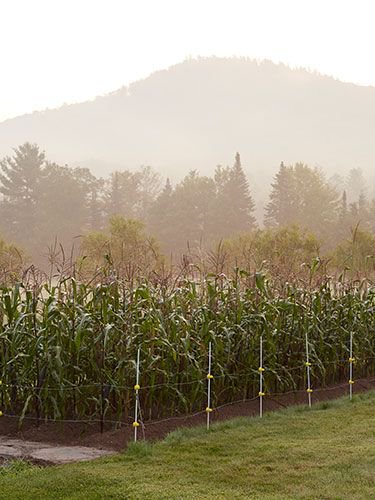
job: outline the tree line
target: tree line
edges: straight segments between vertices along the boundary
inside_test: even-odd
[[[95,177],[89,169],[61,166],[49,161],[36,144],[25,143],[16,148],[13,155],[0,160],[0,232],[5,241],[17,244],[36,264],[43,265],[56,239],[65,248],[75,246],[76,250],[91,255],[91,264],[99,265],[103,257],[121,259],[121,255],[132,253],[130,242],[138,245],[143,242],[136,255],[142,255],[144,265],[159,261],[158,255],[181,255],[193,251],[225,248],[240,259],[252,248],[258,247],[259,254],[269,255],[265,249],[259,250],[277,231],[281,238],[306,240],[315,254],[332,252],[335,247],[335,259],[341,254],[343,263],[354,238],[362,241],[368,255],[375,254],[373,238],[375,230],[375,201],[366,192],[366,182],[359,169],[352,169],[347,182],[338,176],[327,180],[321,170],[299,163],[292,165],[281,164],[270,188],[269,200],[264,208],[264,221],[256,221],[254,198],[238,152],[232,166],[217,166],[212,177],[200,175],[196,170],[190,171],[181,181],[174,185],[167,179],[163,187],[161,176],[150,167],[143,167],[135,171],[123,170],[114,172],[106,179]],[[15,246],[3,243],[1,254],[15,260]],[[0,265],[6,266],[7,258],[0,258]],[[293,233],[292,227],[299,228],[299,234]]]

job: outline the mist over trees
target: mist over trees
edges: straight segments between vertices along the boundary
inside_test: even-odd
[[[282,159],[287,165],[302,161],[311,166],[322,165],[328,176],[345,173],[345,178],[350,168],[361,167],[367,177],[371,176],[375,158],[373,139],[375,108],[375,88],[340,82],[327,76],[266,61],[261,62],[244,58],[193,58],[156,73],[142,80],[91,101],[64,106],[59,109],[41,111],[0,123],[0,157],[11,154],[11,148],[26,141],[35,142],[43,146],[57,163],[90,168],[95,175],[107,178],[111,172],[125,168],[134,170],[140,164],[155,166],[177,183],[189,170],[196,169],[203,175],[211,175],[212,167],[220,163],[232,165],[233,154],[238,150],[246,161],[245,172],[253,174],[258,190],[269,183]]]
[[[301,163],[291,166],[286,166],[282,163],[273,183],[269,202],[266,207],[265,214],[265,224],[269,227],[278,227],[290,225],[297,225],[307,228],[326,241],[332,239],[337,219],[339,200],[339,195],[325,179],[323,173],[317,169],[313,169]]]
[[[0,163],[1,172],[0,177],[0,190],[2,197],[0,208],[1,219],[0,226],[2,233],[11,240],[21,245],[33,256],[37,257],[56,236],[64,244],[71,244],[72,237],[79,235],[82,231],[93,229],[95,205],[95,194],[99,189],[100,182],[87,169],[63,167],[57,165],[46,160],[45,155],[36,144],[25,143],[14,150],[14,157],[5,157]]]
[[[266,261],[268,269],[289,274],[297,272],[301,265],[316,257],[327,258],[337,267],[352,265],[361,270],[374,267],[372,257],[375,253],[375,202],[361,169],[352,169],[346,180],[336,176],[327,179],[323,171],[301,163],[293,165],[281,164],[269,189],[269,197],[264,209],[264,217],[256,219],[252,187],[246,176],[240,153],[236,152],[232,166],[217,166],[212,178],[192,169],[182,180],[174,185],[149,166],[144,166],[135,171],[117,170],[104,179],[95,177],[88,168],[73,168],[52,163],[36,144],[25,143],[14,149],[14,155],[0,160],[0,229],[3,240],[0,246],[0,266],[8,261],[15,273],[19,272],[21,263],[27,261],[45,267],[53,251],[73,252],[82,272],[89,273],[109,262],[119,274],[131,276],[135,269],[159,270],[167,258],[178,260],[183,256],[217,251],[215,266],[223,271],[225,266],[218,261],[245,268],[260,268]]]
[[[213,178],[202,176],[196,171],[192,171],[179,183],[173,188],[168,179],[162,192],[156,199],[150,211],[149,226],[152,232],[158,236],[166,251],[186,251],[188,244],[195,246],[200,245],[207,246],[221,239],[243,232],[250,231],[256,227],[256,221],[254,215],[254,204],[246,177],[242,168],[239,152],[237,153],[233,167],[217,167]]]
[[[72,236],[84,234],[91,229],[105,230],[111,216],[117,213],[144,221],[148,230],[158,235],[163,251],[175,251],[201,240],[205,246],[215,239],[224,238],[243,227],[237,216],[229,222],[229,211],[234,208],[234,197],[228,209],[228,203],[222,204],[228,190],[226,166],[233,167],[235,151],[241,152],[242,169],[249,183],[251,199],[256,208],[250,212],[257,218],[258,226],[279,227],[271,206],[266,218],[264,207],[272,202],[269,198],[270,184],[277,182],[275,177],[282,159],[287,168],[294,167],[293,182],[298,184],[298,175],[307,180],[308,173],[295,166],[302,161],[311,169],[320,166],[325,175],[324,183],[332,186],[340,201],[345,191],[347,208],[343,213],[340,239],[348,233],[347,227],[359,219],[364,229],[371,227],[371,204],[375,191],[373,136],[375,109],[375,88],[344,83],[323,75],[266,61],[261,62],[243,58],[219,58],[213,57],[188,60],[92,101],[34,113],[0,123],[0,157],[13,156],[12,148],[27,141],[41,145],[59,166],[70,165],[64,173],[50,172],[50,191],[86,175],[94,176],[90,187],[85,180],[72,190],[70,207],[77,207],[64,230],[60,219],[59,240],[70,245]],[[168,185],[160,204],[176,202],[176,196],[186,196],[191,185],[195,183],[208,201],[186,217],[188,223],[194,219],[196,227],[186,226],[185,236],[173,230],[174,218],[165,224],[153,215],[155,200],[163,189],[168,176],[173,193],[168,202]],[[57,211],[69,211],[64,195],[59,209],[58,202],[61,192],[56,192],[56,218],[34,231],[30,239],[26,231],[23,238],[29,249],[33,240],[38,240],[32,255],[40,254],[40,245],[56,227]],[[327,244],[334,245],[337,238],[337,226],[332,233],[327,220],[322,233],[318,215],[314,224],[301,215],[290,215],[286,218],[297,223],[301,222],[324,237]],[[222,211],[228,218],[219,217],[222,225],[219,235],[210,213]],[[311,182],[319,183],[319,176],[311,174]],[[325,216],[331,217],[333,211],[327,206]],[[312,211],[303,208],[303,213],[312,218]],[[187,177],[192,170],[196,171],[196,179]],[[44,195],[47,210],[50,206],[48,195]],[[7,226],[7,235],[18,233]],[[73,191],[85,190],[73,199]],[[175,209],[180,210],[183,203],[180,199]],[[213,172],[219,163],[223,171]],[[45,159],[41,171],[50,163]],[[163,176],[151,169],[153,165]],[[301,209],[301,201],[295,200]]]

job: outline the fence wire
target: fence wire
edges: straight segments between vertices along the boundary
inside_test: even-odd
[[[56,424],[60,423],[73,424],[110,424],[119,428],[126,427],[133,428],[133,422],[125,422],[124,420],[102,419],[55,419],[31,416],[27,416],[10,414],[5,412],[1,415],[6,418],[37,422],[42,423],[52,423]],[[157,420],[145,421],[141,407],[139,411],[140,417],[139,422],[140,422],[143,434],[143,438],[146,439],[146,432],[148,427],[163,424],[167,422],[189,420],[205,414],[206,410],[204,409],[194,413],[168,417]],[[240,399],[222,404],[214,408],[214,412],[217,412],[224,408],[235,405],[251,403],[259,399],[259,395],[251,398]],[[284,397],[293,394],[306,394],[306,389],[294,390],[276,393],[267,393],[266,399],[272,400],[278,397]],[[349,383],[345,382],[332,386],[314,389],[314,393],[322,392],[326,392],[346,387]],[[367,384],[371,384],[375,382],[375,378],[369,379],[360,379],[356,382],[362,386],[362,382],[366,382]]]

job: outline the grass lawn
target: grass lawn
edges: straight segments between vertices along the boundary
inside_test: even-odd
[[[45,499],[160,499],[305,498],[344,499],[375,498],[375,391],[355,397],[351,404],[347,398],[317,405],[311,411],[304,407],[297,407],[266,415],[262,418],[242,418],[214,425],[209,434],[202,427],[176,431],[164,441],[153,445],[141,443],[131,447],[126,454],[86,463],[40,469],[19,463],[0,471],[0,498],[9,500],[26,498]]]

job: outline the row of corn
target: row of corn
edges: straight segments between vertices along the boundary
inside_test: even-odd
[[[375,290],[370,288],[360,293],[355,286],[343,287],[338,295],[328,282],[313,290],[288,286],[281,291],[275,289],[261,274],[249,283],[248,277],[238,274],[232,279],[210,275],[198,282],[188,279],[168,283],[162,282],[130,284],[116,280],[95,284],[80,283],[73,278],[61,279],[58,283],[27,288],[21,285],[0,289],[0,408],[4,414],[37,419],[74,419],[127,421],[132,415],[134,403],[134,387],[137,350],[141,348],[140,365],[140,402],[144,419],[153,419],[201,410],[205,404],[208,343],[212,340],[212,402],[213,406],[258,395],[259,339],[263,335],[265,393],[276,393],[306,388],[305,341],[308,336],[313,388],[348,381],[349,334],[353,332],[354,371],[357,377],[373,376],[375,371]]]

